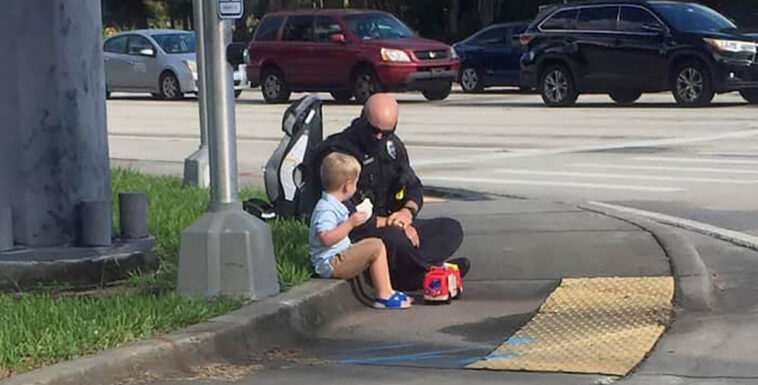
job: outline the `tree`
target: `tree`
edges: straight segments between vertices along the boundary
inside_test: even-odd
[[[102,0],[103,17],[104,21],[104,26],[109,27],[114,27],[120,30],[139,28],[148,28],[148,19],[149,13],[146,4],[141,0]]]

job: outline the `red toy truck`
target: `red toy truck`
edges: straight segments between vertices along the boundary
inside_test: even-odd
[[[423,283],[424,300],[428,302],[441,302],[450,303],[451,300],[460,298],[463,290],[461,275],[457,265],[447,263],[440,267],[434,266],[426,273]]]

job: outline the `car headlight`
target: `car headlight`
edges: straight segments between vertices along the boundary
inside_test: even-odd
[[[708,38],[704,38],[704,41],[716,49],[720,51],[730,52],[737,53],[742,52],[746,52],[755,54],[757,50],[758,45],[756,43],[743,41],[731,40],[716,39]]]
[[[184,62],[187,68],[194,77],[197,78],[197,68],[196,61],[190,60],[185,60]]]
[[[450,47],[450,57],[454,59],[460,58],[459,57],[454,47]]]
[[[411,60],[408,54],[404,50],[385,48],[381,48],[381,57],[383,61],[388,62],[410,62]]]

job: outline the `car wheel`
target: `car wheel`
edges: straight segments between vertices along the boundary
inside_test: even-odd
[[[111,95],[111,92],[106,90],[105,95],[106,99],[110,99]]]
[[[633,104],[635,102],[642,96],[642,92],[638,90],[625,90],[622,89],[618,90],[614,90],[609,93],[611,99],[618,104],[625,105]]]
[[[331,95],[336,101],[341,102],[347,102],[351,100],[353,96],[352,92],[350,91],[341,90],[339,91],[334,91],[330,92]]]
[[[237,98],[242,94],[242,90],[235,90],[234,93],[234,97]]]
[[[171,72],[164,72],[161,76],[159,80],[160,88],[160,93],[159,91],[160,98],[168,100],[178,100],[183,98],[183,94],[178,80],[176,76]]]
[[[574,83],[570,72],[565,66],[559,65],[555,65],[547,68],[543,73],[540,79],[540,93],[545,104],[549,106],[569,106],[574,104],[579,94],[577,89]]]
[[[742,89],[744,90],[740,90],[740,93],[743,98],[750,104],[758,104],[758,89]]]
[[[695,107],[708,105],[712,100],[715,94],[707,68],[699,62],[695,61],[691,61],[679,66],[674,73],[673,94],[678,104],[685,107]]]
[[[261,86],[261,90],[264,98],[267,103],[279,103],[288,101],[291,93],[287,85],[281,72],[275,69],[272,69],[265,72],[262,78]]]
[[[423,96],[428,100],[432,101],[436,101],[443,100],[447,98],[451,92],[452,88],[452,82],[443,85],[435,88],[427,89],[422,91]]]
[[[367,101],[369,97],[380,90],[380,86],[376,75],[372,69],[365,68],[358,71],[353,78],[353,95],[358,103],[363,104]]]
[[[460,78],[460,83],[463,91],[467,93],[474,93],[481,92],[484,88],[479,73],[476,68],[472,67],[466,67],[461,71]]]

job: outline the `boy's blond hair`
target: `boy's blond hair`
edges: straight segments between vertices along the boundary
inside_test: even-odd
[[[330,192],[335,191],[342,187],[348,181],[358,179],[361,170],[361,166],[357,160],[352,156],[338,152],[332,152],[323,159],[320,170],[322,185],[325,191]]]

